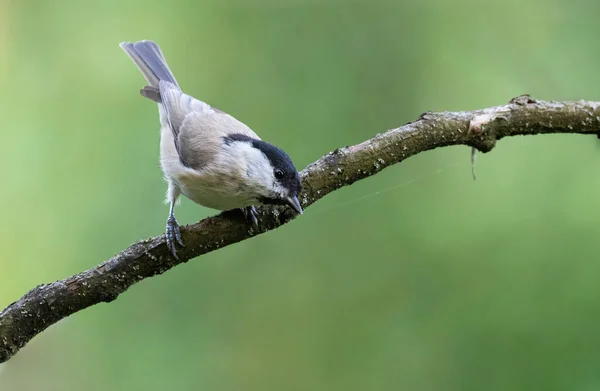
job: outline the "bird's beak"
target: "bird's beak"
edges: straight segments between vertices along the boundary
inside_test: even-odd
[[[298,199],[295,195],[294,196],[290,196],[285,199],[286,203],[299,214],[302,214],[303,212],[302,208]]]

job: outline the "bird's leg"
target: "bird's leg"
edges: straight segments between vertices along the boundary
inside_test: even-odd
[[[175,204],[180,193],[179,189],[169,183],[168,195],[167,195],[170,206],[169,215],[166,224],[166,231],[165,235],[166,237],[167,246],[171,254],[177,259],[176,250],[176,245],[178,244],[182,247],[184,247],[181,237],[180,230],[179,226],[174,215],[174,210]]]
[[[247,221],[252,224],[254,228],[258,228],[258,213],[255,207],[254,206],[250,206],[248,207],[242,208],[240,209],[244,215]]]

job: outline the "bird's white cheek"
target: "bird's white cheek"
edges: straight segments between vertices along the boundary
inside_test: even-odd
[[[245,181],[253,193],[256,193],[257,196],[264,197],[270,197],[273,192],[272,180],[263,166],[254,164],[249,164],[247,167],[245,174],[246,174],[246,179]]]
[[[273,169],[267,159],[261,152],[254,148],[249,147],[249,148],[242,147],[243,157],[242,161],[244,162],[245,170],[244,169],[245,181],[247,184],[258,196],[265,197],[269,197],[273,191],[273,185],[274,181],[273,174]]]

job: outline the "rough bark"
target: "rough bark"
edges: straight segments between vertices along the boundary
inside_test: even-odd
[[[460,112],[424,113],[415,121],[378,135],[360,144],[337,149],[311,164],[301,172],[303,191],[300,198],[302,205],[306,208],[329,193],[367,177],[420,152],[451,145],[466,145],[483,152],[489,152],[500,139],[508,136],[559,133],[599,135],[600,129],[600,102],[555,102],[537,101],[526,95],[512,99],[509,104],[476,111]],[[94,268],[55,282],[35,287],[0,313],[0,363],[7,361],[32,338],[54,323],[94,304],[112,301],[138,281],[164,272],[177,265],[196,257],[276,228],[297,217],[290,209],[279,207],[263,207],[259,209],[260,221],[258,229],[252,230],[239,213],[225,212],[182,228],[182,236],[186,246],[179,251],[179,260],[169,256],[163,235],[138,242]]]

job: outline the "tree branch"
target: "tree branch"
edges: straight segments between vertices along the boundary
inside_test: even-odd
[[[377,136],[357,145],[336,149],[305,168],[301,173],[303,189],[300,199],[304,209],[331,192],[377,173],[385,168],[421,152],[449,145],[467,145],[483,152],[489,152],[499,139],[509,136],[549,133],[600,134],[600,102],[552,102],[536,101],[526,95],[512,99],[509,104],[476,111],[462,112],[424,113],[415,121]],[[164,272],[193,258],[279,227],[293,219],[295,215],[290,209],[279,207],[263,207],[259,209],[260,219],[259,229],[252,231],[241,216],[234,212],[225,212],[182,228],[182,234],[186,247],[181,249],[178,260],[169,255],[163,235],[138,242],[96,267],[56,282],[35,287],[0,313],[0,363],[5,362],[36,335],[60,320],[97,303],[112,301],[138,281]]]

